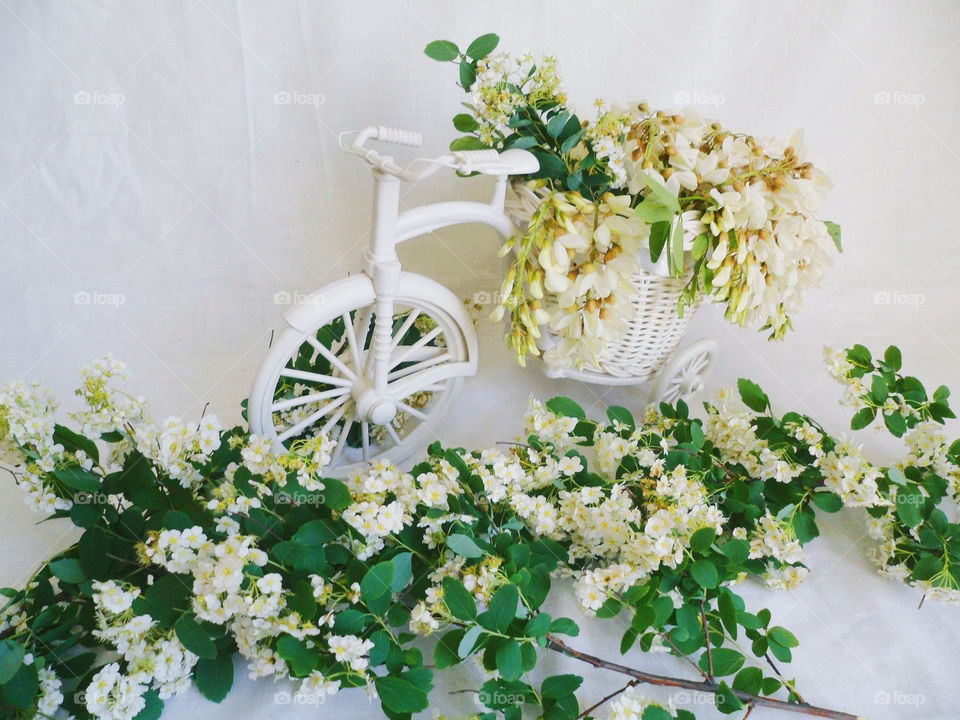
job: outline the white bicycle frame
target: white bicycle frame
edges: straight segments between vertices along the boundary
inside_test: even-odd
[[[471,151],[448,154],[437,158],[416,160],[406,168],[399,167],[393,160],[365,147],[367,141],[373,139],[407,145],[420,145],[420,134],[388,128],[370,128],[360,131],[347,150],[364,158],[372,167],[375,182],[371,241],[364,254],[364,271],[371,278],[375,293],[373,336],[365,365],[368,371],[363,383],[368,386],[355,388],[353,395],[357,402],[357,414],[377,424],[385,424],[393,418],[397,408],[388,393],[393,345],[393,314],[402,269],[396,246],[407,240],[441,228],[459,224],[476,223],[488,225],[505,238],[513,233],[514,225],[504,211],[507,178],[510,174],[535,172],[537,160],[524,151],[508,151],[502,155],[494,151]],[[431,175],[442,167],[468,172],[474,171],[496,176],[492,199],[486,203],[471,201],[447,201],[420,206],[400,213],[400,181],[414,182]],[[310,308],[293,309],[288,315],[289,323],[296,328],[298,312],[311,313]],[[425,168],[415,172],[410,168],[418,162],[427,164]]]

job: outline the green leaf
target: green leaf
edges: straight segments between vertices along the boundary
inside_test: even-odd
[[[473,538],[463,534],[455,533],[448,536],[446,543],[449,548],[455,553],[468,559],[477,559],[483,557],[484,552],[476,543]]]
[[[407,585],[412,577],[412,552],[402,552],[393,557],[391,561],[393,568],[391,587],[392,592],[401,592]]]
[[[888,395],[888,389],[886,381],[882,375],[877,374],[872,376],[870,396],[874,403],[883,404]]]
[[[392,562],[384,561],[372,566],[363,577],[360,584],[362,598],[368,602],[374,602],[390,594],[392,590],[394,567]]]
[[[658,705],[650,705],[645,708],[640,720],[673,720],[674,716],[664,708]]]
[[[345,483],[339,480],[332,478],[323,478],[323,502],[326,507],[335,510],[342,510],[347,508],[353,503],[353,499],[349,489]]]
[[[870,407],[866,407],[861,409],[852,417],[850,426],[852,430],[857,430],[862,429],[870,425],[874,420],[876,413],[875,408]]]
[[[478,150],[489,149],[489,147],[478,138],[473,136],[463,136],[465,137],[458,138],[451,142],[449,148],[451,151]]]
[[[456,115],[453,119],[453,124],[458,131],[467,133],[475,131],[479,128],[479,124],[473,116],[465,113],[461,113]]]
[[[746,561],[749,555],[749,551],[750,547],[747,541],[734,538],[725,543],[719,547],[720,552],[729,559],[734,562],[739,563]]]
[[[745,659],[743,654],[733,649],[720,647],[722,648],[713,648],[711,651],[713,662],[713,671],[715,676],[720,677],[734,674],[743,666]],[[709,658],[706,652],[701,654],[698,662],[702,670],[707,671],[709,666]]]
[[[70,488],[86,492],[96,492],[100,486],[100,480],[98,476],[78,466],[72,466],[70,467],[54,469],[54,476],[61,482]]]
[[[715,703],[718,710],[723,713],[728,714],[735,712],[744,706],[743,702],[739,700],[726,682],[721,681],[715,694]]]
[[[5,684],[12,679],[20,668],[25,655],[25,651],[24,647],[10,639],[4,639],[0,644],[0,685]]]
[[[216,645],[207,633],[190,614],[182,616],[174,627],[176,635],[186,649],[203,659],[214,659],[217,655]]]
[[[75,453],[81,449],[87,456],[95,461],[99,461],[99,451],[94,441],[62,425],[56,424],[54,429],[53,438],[56,443],[63,445],[65,450]]]
[[[763,678],[763,673],[758,667],[746,667],[738,672],[733,681],[733,688],[742,692],[750,694],[757,694],[761,691]]]
[[[761,413],[765,412],[770,406],[769,400],[767,396],[757,384],[748,379],[740,378],[737,383],[741,398],[745,405],[756,412]]]
[[[680,212],[680,205],[677,197],[661,183],[645,173],[641,173],[637,176],[647,187],[651,191],[651,195],[656,198],[658,202],[675,213]]]
[[[738,633],[738,627],[736,609],[733,601],[731,592],[724,591],[719,594],[717,601],[718,612],[722,623],[724,627],[733,639],[736,640]]]
[[[144,694],[145,706],[133,719],[134,720],[159,720],[163,713],[164,705],[164,701],[160,699],[157,690],[151,690]]]
[[[479,37],[469,44],[465,52],[467,56],[475,60],[479,60],[489,55],[499,44],[500,38],[496,33],[489,33]]]
[[[564,634],[573,637],[579,636],[579,627],[575,621],[569,618],[562,617],[554,619],[551,625],[550,632],[553,633]]]
[[[87,577],[82,568],[79,560],[70,558],[62,558],[50,562],[48,566],[53,574],[62,581],[69,583],[76,584],[84,581]]]
[[[684,266],[684,251],[683,247],[684,233],[682,220],[678,214],[673,221],[673,229],[670,242],[671,250],[669,256],[669,264],[671,273],[675,276],[681,276]]]
[[[434,659],[437,669],[444,669],[455,665],[460,662],[459,647],[465,633],[463,629],[455,629],[444,634],[437,643],[434,650]]]
[[[496,661],[497,669],[502,677],[507,680],[518,680],[522,673],[522,662],[520,645],[514,640],[510,639],[505,642],[497,649],[495,657]]]
[[[422,689],[408,680],[399,677],[387,675],[378,677],[374,681],[377,693],[384,708],[388,711],[395,714],[404,714],[420,712],[426,709],[429,705],[427,693]]]
[[[572,694],[580,687],[583,682],[583,677],[573,674],[562,674],[549,677],[544,680],[541,686],[541,695],[545,698],[557,699]]]
[[[650,195],[635,207],[635,215],[648,225],[653,225],[660,222],[669,222],[675,217],[676,213],[672,210],[665,206],[654,197]]]
[[[442,582],[444,602],[453,616],[461,620],[472,621],[476,619],[477,609],[473,595],[468,591],[459,579],[451,577],[445,577]]]
[[[607,416],[611,423],[620,423],[632,431],[635,427],[635,421],[631,412],[626,408],[619,406],[611,406],[607,408]]]
[[[194,675],[194,680],[200,692],[209,700],[219,704],[227,695],[232,688],[234,677],[234,668],[231,654],[223,653],[212,659],[200,659],[195,666]]]
[[[897,514],[902,521],[909,527],[915,527],[921,524],[923,518],[924,496],[919,486],[913,485],[908,485],[897,490],[895,501]]]
[[[884,422],[888,430],[896,437],[902,437],[905,433],[907,429],[906,422],[903,416],[899,413],[884,414]]]
[[[655,222],[651,225],[649,240],[649,246],[651,262],[657,262],[661,255],[666,244],[670,229],[670,223],[668,218],[663,220]]]
[[[428,43],[424,49],[424,53],[432,59],[439,61],[450,61],[456,59],[460,53],[459,48],[452,42],[444,40],[439,40]]]
[[[891,370],[895,372],[900,370],[902,366],[902,355],[900,349],[896,346],[891,345],[886,350],[884,354],[884,364]]]
[[[506,632],[516,615],[519,599],[519,593],[516,585],[508,584],[498,589],[491,598],[488,606],[488,610],[479,616],[478,620],[487,628],[498,632]]]
[[[460,658],[467,658],[474,650],[480,637],[483,633],[483,628],[477,624],[467,629],[462,637],[458,647],[458,654]]]
[[[773,626],[768,631],[768,638],[786,647],[791,648],[799,646],[799,642],[792,632],[780,626]]]
[[[693,259],[699,259],[705,255],[709,246],[709,237],[706,233],[702,233],[695,238],[692,250]]]
[[[476,73],[475,66],[471,63],[465,60],[460,62],[459,71],[459,76],[460,84],[465,91],[469,91],[476,80]]]
[[[885,471],[888,478],[892,483],[903,486],[907,484],[907,479],[903,472],[899,467],[891,466]]]
[[[815,506],[825,512],[831,513],[836,512],[843,507],[843,502],[841,498],[834,493],[827,491],[816,492],[812,496],[812,501]]]
[[[579,404],[567,397],[554,397],[546,402],[546,407],[556,415],[581,419],[585,419],[585,412]]]
[[[710,547],[716,539],[716,532],[714,528],[710,527],[706,527],[698,530],[691,536],[690,543],[690,549],[694,552],[700,552]]]
[[[825,221],[824,224],[839,253],[842,252],[841,233],[841,229],[839,225],[833,222]]]
[[[704,588],[713,588],[717,586],[718,580],[718,571],[713,563],[706,559],[702,559],[693,563],[690,567],[691,574],[696,582]]]
[[[547,123],[546,128],[548,136],[552,138],[558,138],[566,125],[570,116],[569,112],[563,111],[552,117]]]
[[[38,687],[38,680],[37,663],[28,665],[22,664],[8,683],[0,687],[0,706],[4,706],[8,712],[3,713],[3,717],[20,717],[16,714],[11,714],[8,710],[14,708],[25,709],[35,705]]]
[[[299,677],[304,677],[316,669],[318,658],[316,651],[308,646],[306,642],[288,635],[283,635],[277,640],[276,647],[277,654],[288,663],[294,676]]]
[[[324,545],[334,540],[339,534],[331,525],[329,521],[322,519],[315,519],[307,522],[300,526],[293,536],[292,540],[307,546],[319,546]]]

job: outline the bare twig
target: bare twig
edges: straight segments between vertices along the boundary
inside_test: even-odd
[[[716,695],[717,685],[708,682],[669,677],[646,672],[608,661],[574,649],[552,636],[548,636],[547,641],[548,648],[598,668],[620,673],[628,676],[640,683],[669,687],[681,688]],[[835,720],[859,720],[858,716],[843,712],[819,707],[803,702],[789,702],[755,695],[731,689],[730,692],[742,702],[749,705],[766,707]]]
[[[636,679],[632,680],[623,687],[609,694],[585,710],[577,716],[576,720],[580,720],[591,714],[596,709],[615,697],[638,684],[640,681]]]

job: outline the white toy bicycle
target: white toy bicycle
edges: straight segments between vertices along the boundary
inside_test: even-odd
[[[431,159],[419,159],[405,167],[365,146],[371,140],[417,147],[421,144],[421,134],[392,128],[371,127],[359,132],[346,150],[364,159],[372,168],[375,184],[372,239],[366,252],[364,272],[323,287],[286,315],[287,329],[275,340],[257,375],[250,396],[248,412],[252,432],[269,437],[280,449],[299,439],[324,434],[335,444],[330,465],[341,475],[386,455],[395,462],[424,447],[465,378],[477,373],[477,335],[461,300],[441,284],[424,276],[402,271],[396,248],[402,242],[443,227],[464,223],[485,223],[507,238],[515,228],[503,209],[508,176],[535,173],[540,165],[531,153],[517,148],[500,153],[490,150],[455,152]],[[439,202],[399,212],[400,181],[415,182],[443,168],[492,175],[496,180],[490,203],[463,201]]]

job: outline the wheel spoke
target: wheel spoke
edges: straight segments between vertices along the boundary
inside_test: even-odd
[[[388,382],[411,375],[419,371],[439,364],[451,358],[449,352],[444,352],[431,358],[392,372],[388,374]]]
[[[395,348],[398,346],[402,339],[410,329],[420,314],[420,310],[413,308],[410,312],[405,320],[392,339],[391,348]]]
[[[281,377],[289,377],[289,378],[315,382],[347,388],[352,387],[354,383],[353,379],[334,376],[291,368],[284,368],[279,373]]]
[[[322,417],[344,404],[349,399],[350,395],[344,395],[326,404],[314,413],[286,430],[278,436],[278,441],[283,442],[290,437],[297,434],[307,427],[313,424]]]
[[[366,421],[361,421],[362,460],[365,462],[369,461],[370,451],[369,444],[370,446],[370,440],[369,423]]]
[[[438,326],[425,335],[420,338],[412,345],[408,346],[397,356],[391,359],[389,368],[393,368],[400,364],[408,357],[419,349],[423,347],[441,333],[442,329]]]
[[[356,374],[348,367],[332,352],[315,338],[311,336],[307,336],[306,340],[313,347],[326,359],[346,376],[353,380],[356,380]]]
[[[348,311],[341,316],[344,323],[345,333],[348,343],[350,352],[353,359],[354,365],[358,373],[362,367],[360,350],[358,346],[354,324]]]
[[[347,408],[345,404],[337,410],[323,426],[320,432],[321,435],[327,435],[328,433],[343,416]],[[345,423],[345,425],[349,425],[349,423]]]
[[[337,387],[333,389],[317,393],[291,398],[276,402],[271,407],[271,411],[280,411],[319,401],[333,397],[337,397],[350,391],[350,387]]]
[[[428,417],[425,413],[403,402],[398,402],[397,405],[398,407],[414,417],[422,421],[427,421]]]
[[[333,468],[337,465],[347,443],[347,439],[352,423],[346,422],[344,425],[337,442],[336,448],[332,456],[330,464]]]
[[[384,426],[388,434],[394,442],[397,447],[401,444],[401,440],[396,430],[391,423],[388,423]]]

